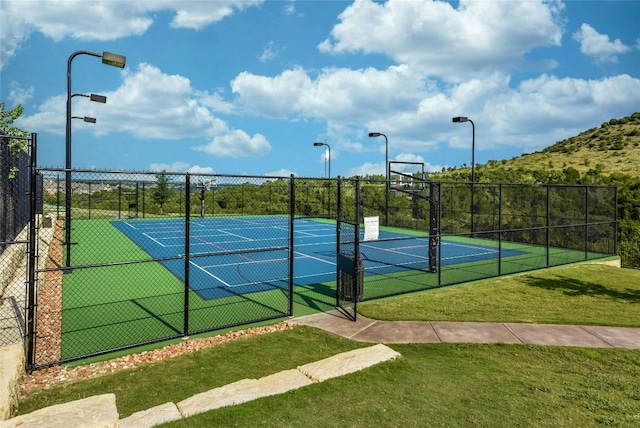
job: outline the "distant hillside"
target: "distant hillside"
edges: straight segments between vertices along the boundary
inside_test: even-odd
[[[559,142],[541,151],[500,162],[490,161],[487,167],[498,166],[509,169],[518,169],[531,171],[541,169],[561,171],[567,168],[573,168],[582,174],[593,169],[597,170],[604,174],[620,173],[635,176],[640,176],[640,112],[636,112],[630,116],[619,119],[612,119],[598,127],[587,130],[574,137]]]

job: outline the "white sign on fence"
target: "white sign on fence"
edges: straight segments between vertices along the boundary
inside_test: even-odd
[[[379,235],[379,216],[373,217],[364,217],[364,241],[377,240]]]

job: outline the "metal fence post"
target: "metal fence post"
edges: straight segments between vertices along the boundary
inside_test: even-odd
[[[28,301],[27,308],[27,324],[25,334],[27,342],[26,345],[26,369],[29,374],[34,365],[35,349],[35,316],[36,270],[37,258],[36,249],[37,245],[36,234],[37,223],[36,216],[37,193],[36,191],[37,173],[36,169],[37,165],[37,135],[32,132],[31,139],[30,187],[29,192],[30,201],[29,224],[29,238],[28,249],[29,257],[28,266],[27,297]]]
[[[588,254],[589,244],[588,240],[589,236],[589,214],[588,209],[589,211],[589,189],[587,186],[583,186],[584,192],[585,192],[584,199],[585,206],[584,207],[585,218],[584,235],[584,253],[585,255],[584,260],[589,260]]]
[[[336,223],[336,254],[340,254],[341,230],[341,223],[343,218],[342,205],[342,181],[339,175],[337,178],[337,203],[336,212],[337,216]],[[340,306],[340,300],[338,287],[340,286],[340,273],[339,269],[336,269],[336,299],[335,306],[338,307]],[[307,196],[308,194],[308,187],[307,189]]]
[[[185,281],[184,282],[184,325],[183,332],[184,336],[187,336],[189,332],[189,283],[190,279],[189,275],[190,259],[190,175],[188,172],[185,177],[185,187],[186,191],[185,204],[185,245],[184,268]]]
[[[550,230],[551,226],[550,211],[550,195],[551,185],[547,184],[546,187],[546,267],[550,267]]]
[[[294,283],[294,255],[295,257],[294,248],[294,229],[295,207],[295,177],[291,173],[290,178],[289,201],[290,201],[289,212],[289,253],[288,255],[289,259],[288,263],[289,275],[289,315],[293,316],[293,309],[294,295],[293,291]]]
[[[498,203],[498,249],[499,253],[498,268],[498,276],[502,275],[502,229],[503,231],[502,222],[502,203],[503,195],[502,197],[503,184],[501,183],[499,184]]]

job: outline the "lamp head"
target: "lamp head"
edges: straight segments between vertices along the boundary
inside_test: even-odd
[[[463,117],[461,115],[460,117],[456,117],[452,118],[452,122],[456,123],[461,122],[467,122],[469,119],[467,117]]]
[[[102,63],[120,68],[124,68],[126,61],[126,57],[121,55],[105,51],[103,51],[102,59]]]
[[[96,94],[91,94],[90,96],[90,100],[94,102],[105,103],[106,103],[107,99],[107,97],[102,95]]]
[[[381,133],[377,132],[371,132],[367,135],[370,137],[378,137],[382,135]]]
[[[325,143],[319,142],[314,142],[314,146],[323,146],[324,144]]]
[[[72,119],[81,119],[85,122],[88,123],[96,123],[96,118],[91,117],[87,117],[73,116]]]

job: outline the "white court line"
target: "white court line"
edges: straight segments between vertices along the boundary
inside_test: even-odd
[[[259,264],[265,262],[279,262],[288,261],[288,258],[280,258],[276,259],[254,260],[251,261],[226,263],[210,265],[203,265],[204,268],[211,268],[220,267],[233,266],[244,265]]]
[[[228,287],[232,287],[232,286],[215,275],[211,273],[204,269],[199,265],[190,261],[189,263],[207,274],[208,275],[219,281],[219,282]]]
[[[497,252],[493,251],[488,251],[486,252],[469,254],[465,255],[451,256],[445,258],[442,260],[450,260],[464,258],[472,258],[477,256],[492,255],[493,255]]]
[[[336,249],[335,248],[336,243],[334,239],[334,241],[321,242],[311,243],[295,243],[294,246],[295,247],[316,246],[319,245],[325,245],[330,244],[334,246],[332,249]]]
[[[319,235],[302,231],[295,231],[294,229],[294,237],[296,234],[300,235],[304,235],[308,237],[318,237],[322,235]]]
[[[168,248],[166,246],[159,241],[154,238],[150,236],[146,233],[142,233],[142,235],[146,237],[157,244],[158,245],[164,248]]]
[[[380,248],[373,246],[365,246],[365,251],[361,250],[361,253],[365,252],[367,248],[374,250],[378,250],[394,254],[397,254],[424,260],[428,260],[428,257],[424,257],[422,256],[404,252],[400,251],[396,251],[396,249],[386,249]],[[405,247],[400,247],[403,248],[420,248],[424,246],[407,246]],[[363,246],[362,244],[361,247]]]
[[[216,230],[223,233],[224,234],[240,238],[246,241],[253,241],[253,239],[240,235],[233,233],[223,229],[214,229]],[[237,242],[239,241],[234,241]]]
[[[247,282],[235,285],[229,285],[230,288],[246,286],[252,285],[263,284],[267,282],[279,281],[288,282],[288,277],[284,277],[286,278],[276,278],[259,281]]]
[[[335,267],[336,263],[332,262],[316,257],[310,255],[305,253],[301,253],[296,251],[294,251],[294,255],[295,254],[301,255],[300,259],[308,258],[311,259],[316,260],[327,264],[334,265]]]
[[[492,252],[498,252],[498,249],[489,248],[485,246],[476,246],[472,245],[455,243],[451,242],[445,242],[441,243],[444,245],[448,245],[460,247],[469,248],[476,250],[482,250],[486,251],[488,250]]]

